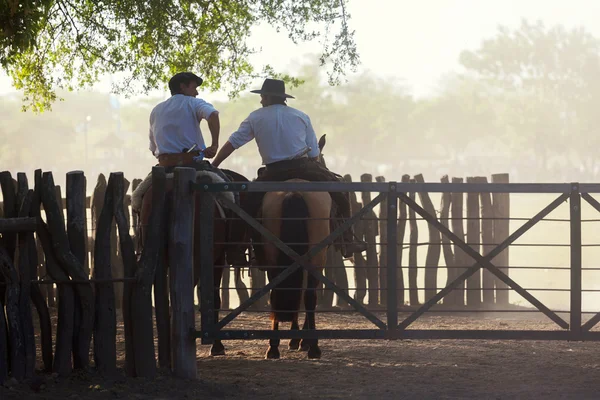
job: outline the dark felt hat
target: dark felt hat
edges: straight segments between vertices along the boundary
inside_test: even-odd
[[[263,83],[261,90],[252,90],[251,93],[255,93],[264,95],[268,95],[280,97],[285,98],[294,98],[294,97],[285,93],[285,85],[284,81],[280,80],[267,78]]]

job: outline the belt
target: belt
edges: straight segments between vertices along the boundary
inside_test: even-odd
[[[198,156],[200,153],[200,151],[193,151],[188,153],[176,153],[162,154],[158,156],[158,161],[160,166],[167,167],[172,167],[188,165],[193,164],[194,162],[193,158]]]
[[[296,168],[304,166],[310,161],[307,157],[302,157],[304,158],[300,158],[288,160],[284,160],[276,162],[271,163],[266,165],[266,169],[281,169]]]

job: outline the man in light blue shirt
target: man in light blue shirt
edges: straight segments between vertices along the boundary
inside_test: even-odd
[[[254,111],[242,122],[238,130],[232,134],[213,161],[213,166],[217,167],[238,148],[255,139],[265,168],[259,174],[256,181],[283,181],[295,178],[311,181],[340,181],[337,175],[328,170],[318,159],[320,153],[316,135],[308,115],[287,105],[285,100],[293,97],[285,93],[284,81],[272,79],[265,79],[261,90],[251,91],[261,95],[262,108]],[[347,229],[343,235],[342,254],[346,257],[352,257],[353,253],[362,252],[367,248],[364,242],[355,241],[352,229]],[[338,217],[342,221],[349,218],[351,213],[348,193],[330,192],[332,199],[337,205]],[[245,207],[247,212],[255,218],[262,203],[264,193],[256,192],[248,192]],[[255,247],[257,254],[262,251]]]

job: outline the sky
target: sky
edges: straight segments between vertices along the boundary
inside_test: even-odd
[[[423,97],[435,94],[438,82],[446,74],[459,70],[458,57],[462,50],[478,48],[483,40],[495,35],[498,25],[517,27],[523,17],[531,21],[542,20],[547,26],[561,24],[568,28],[582,26],[596,37],[600,37],[600,25],[596,22],[600,12],[600,0],[423,0],[418,2],[403,0],[350,0],[348,10],[351,15],[350,27],[356,31],[355,37],[362,63],[358,72],[367,70],[379,76],[401,83],[417,97]],[[293,72],[308,53],[318,53],[321,48],[318,43],[306,43],[296,46],[287,37],[285,33],[275,34],[271,27],[262,25],[255,28],[250,39],[250,45],[262,48],[262,52],[253,58],[258,65],[267,62],[280,70]],[[0,75],[0,95],[13,91],[8,77],[3,71]],[[201,93],[200,96],[209,97],[213,100],[223,100],[227,97],[224,91],[219,93]],[[95,88],[101,91],[109,91],[110,77],[105,77]],[[154,95],[166,94],[158,90]]]

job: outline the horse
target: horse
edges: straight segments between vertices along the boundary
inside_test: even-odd
[[[263,226],[299,255],[305,254],[330,234],[330,221],[332,210],[332,198],[328,192],[298,192],[278,191],[265,193],[259,213]],[[279,330],[279,322],[291,322],[291,330],[299,330],[298,313],[303,292],[304,267],[298,269],[270,291],[271,318],[271,330]],[[293,260],[263,238],[264,246],[264,260],[256,260],[266,268],[269,280],[274,280],[282,271],[282,267],[291,265]],[[309,273],[304,294],[305,318],[303,329],[315,329],[315,311],[317,300],[317,288],[319,281]],[[289,343],[289,349],[307,351],[308,359],[321,358],[321,351],[318,345],[318,339],[292,339]],[[326,263],[327,246],[308,261],[321,273]],[[279,339],[270,339],[265,359],[280,359]],[[324,135],[319,142],[320,151],[325,146]],[[284,182],[308,182],[301,179],[289,179]]]
[[[213,281],[214,293],[215,321],[218,321],[218,311],[221,306],[220,287],[224,267],[226,263],[225,248],[228,237],[228,231],[230,227],[230,219],[232,212],[223,208],[216,199],[214,209],[215,214],[213,235],[214,241],[213,253],[214,267],[214,277]],[[143,227],[148,225],[152,209],[151,180],[149,176],[136,190],[132,196],[132,207],[134,201],[141,202],[139,220],[141,237],[140,246],[144,243],[146,233]],[[193,280],[195,288],[198,284],[200,275],[200,256],[199,251],[200,247],[198,241],[200,237],[199,232],[195,232],[194,237],[196,241],[194,245]],[[167,179],[165,204],[164,221],[170,221],[173,192],[173,179]],[[210,349],[210,356],[216,356],[225,355],[225,348],[220,340],[216,339]],[[233,171],[221,169],[233,182],[248,182],[247,178]],[[203,176],[209,176],[215,182],[223,182],[224,180],[212,171],[197,171],[197,179]],[[200,210],[200,196],[195,196],[195,214],[194,229],[199,226]],[[161,244],[164,264],[168,269],[168,241],[166,237]],[[228,197],[232,202],[234,198],[231,191],[219,194]],[[245,194],[240,192],[240,202]],[[173,177],[173,173],[168,173],[167,178]],[[164,230],[168,232],[166,223]]]

